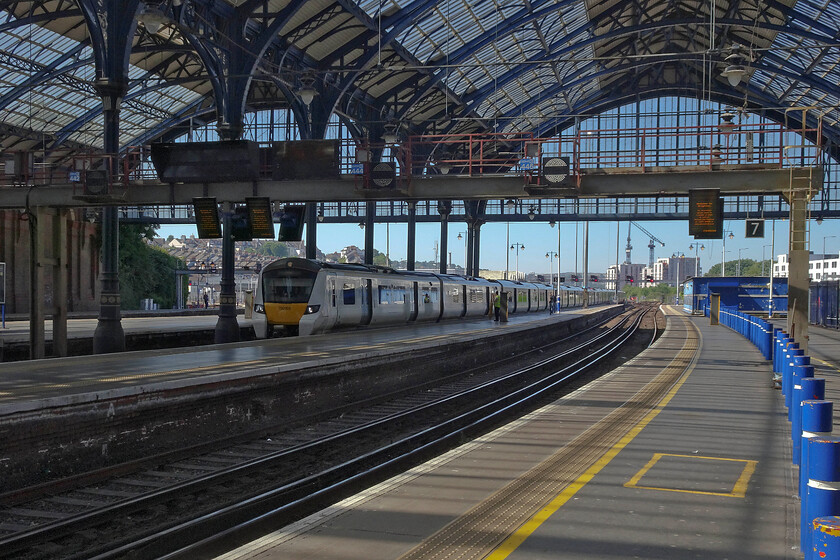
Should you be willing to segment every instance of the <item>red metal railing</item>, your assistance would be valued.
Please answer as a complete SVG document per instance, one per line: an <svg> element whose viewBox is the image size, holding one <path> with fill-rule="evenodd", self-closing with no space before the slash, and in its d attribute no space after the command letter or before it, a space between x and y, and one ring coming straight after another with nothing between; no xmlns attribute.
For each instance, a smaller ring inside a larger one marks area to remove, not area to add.
<svg viewBox="0 0 840 560"><path fill-rule="evenodd" d="M410 136L398 144L370 143L359 145L348 139L341 144L341 173L357 175L359 188L375 188L370 179L372 164L368 161L363 163L360 174L356 162L363 149L376 156L369 159L393 163L397 184L404 186L414 179L450 174L469 177L495 175L522 176L526 182L540 184L541 166L545 158L564 156L570 159L570 173L579 184L581 176L598 169L627 168L642 173L678 168L720 169L732 165L772 168L810 166L820 163L821 146L804 141L806 137L821 138L820 129L790 129L779 123L738 124L724 121L716 126L583 130L571 135L537 138L529 133L507 133ZM97 153L81 154L60 165L41 165L33 154L5 152L0 160L0 185L11 186L62 184L72 183L83 191L88 170L108 169L110 158ZM108 181L112 189L141 181L157 181L148 146L129 148L120 159ZM265 163L262 176L271 177L271 167Z"/></svg>

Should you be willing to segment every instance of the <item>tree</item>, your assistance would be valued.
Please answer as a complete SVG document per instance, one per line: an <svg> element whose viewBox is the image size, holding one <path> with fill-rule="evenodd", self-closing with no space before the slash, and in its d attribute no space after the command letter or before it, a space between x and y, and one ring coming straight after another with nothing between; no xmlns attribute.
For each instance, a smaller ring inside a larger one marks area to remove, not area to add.
<svg viewBox="0 0 840 560"><path fill-rule="evenodd" d="M155 226L139 224L120 224L119 241L119 270L121 301L121 309L139 309L141 300L151 298L163 308L172 308L176 302L176 270L185 268L184 262L173 257L161 249L149 245L146 241L155 238ZM187 288L187 277L181 277L183 288Z"/></svg>
<svg viewBox="0 0 840 560"><path fill-rule="evenodd" d="M761 261L755 261L751 259L741 259L741 265L740 276L762 276L762 265ZM736 276L738 269L738 260L726 261L726 276ZM719 263L709 268L704 276L714 277L721 276L721 267ZM771 260L764 260L764 276L769 276L773 264Z"/></svg>
<svg viewBox="0 0 840 560"><path fill-rule="evenodd" d="M677 294L677 289L667 284L662 283L649 287L642 287L625 285L623 290L627 298L636 297L639 301L643 300L667 302L672 302Z"/></svg>

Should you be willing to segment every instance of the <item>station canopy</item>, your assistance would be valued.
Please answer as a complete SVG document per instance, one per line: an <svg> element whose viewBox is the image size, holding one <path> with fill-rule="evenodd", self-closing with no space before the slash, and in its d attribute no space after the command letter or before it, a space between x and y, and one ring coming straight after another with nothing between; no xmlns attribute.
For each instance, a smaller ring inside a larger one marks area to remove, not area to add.
<svg viewBox="0 0 840 560"><path fill-rule="evenodd" d="M525 131L543 137L559 133L579 119L638 100L668 96L682 96L718 102L784 122L787 108L808 107L808 118L821 116L825 139L836 145L840 139L839 2L834 0L692 1L614 0L305 0L107 0L132 21L133 41L120 117L120 145L124 147L180 137L189 128L218 121L227 104L241 104L244 112L289 108L298 123L322 121L336 114L357 137L373 137L389 124L405 134L450 134ZM100 0L31 0L1 2L0 11L0 121L3 150L32 150L55 162L81 151L102 149L103 113L95 85L101 70L85 11L94 13L107 3ZM798 128L800 112L787 112L789 122ZM312 89L316 92L308 105L301 98ZM239 101L234 92L239 88L246 92ZM223 104L216 98L231 95Z"/></svg>

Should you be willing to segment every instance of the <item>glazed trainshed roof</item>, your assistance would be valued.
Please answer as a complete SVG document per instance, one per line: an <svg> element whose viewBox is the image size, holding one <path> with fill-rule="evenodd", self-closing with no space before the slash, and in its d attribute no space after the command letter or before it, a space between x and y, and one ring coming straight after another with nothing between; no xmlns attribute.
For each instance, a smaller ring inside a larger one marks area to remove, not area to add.
<svg viewBox="0 0 840 560"><path fill-rule="evenodd" d="M251 58L245 110L288 107L306 114L296 93L308 77L314 81L323 114L339 114L358 135L372 134L387 121L399 122L411 133L514 131L546 136L568 127L576 117L591 115L639 99L677 95L717 101L784 120L787 107L813 106L812 114L822 114L825 135L836 142L840 135L839 0L668 0L360 0L110 0L124 5L132 18L153 7L167 16L159 30L142 23L135 25L126 92L121 111L121 147L182 135L187 125L217 120L216 92L225 78L225 60ZM102 105L94 87L97 71L90 33L81 8L97 10L103 0L36 0L0 2L0 121L3 150L42 150L53 158L102 145ZM745 66L744 80L732 87L721 71L734 62Z"/></svg>

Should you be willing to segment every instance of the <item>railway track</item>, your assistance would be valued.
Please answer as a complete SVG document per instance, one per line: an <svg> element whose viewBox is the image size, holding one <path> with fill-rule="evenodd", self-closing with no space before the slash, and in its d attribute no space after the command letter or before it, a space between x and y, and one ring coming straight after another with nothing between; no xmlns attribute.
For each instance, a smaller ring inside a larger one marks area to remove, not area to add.
<svg viewBox="0 0 840 560"><path fill-rule="evenodd" d="M254 519L291 520L327 504L373 480L385 477L516 415L609 356L633 336L647 310L637 310L611 328L564 351L533 359L529 365L501 375L495 372L474 372L459 379L274 436L261 438L84 485L59 493L48 493L24 502L3 496L12 505L0 510L0 556L28 559L55 558L157 558L173 553L186 558L200 555L198 550L232 527L257 529ZM546 348L531 351L532 356L548 353Z"/></svg>

